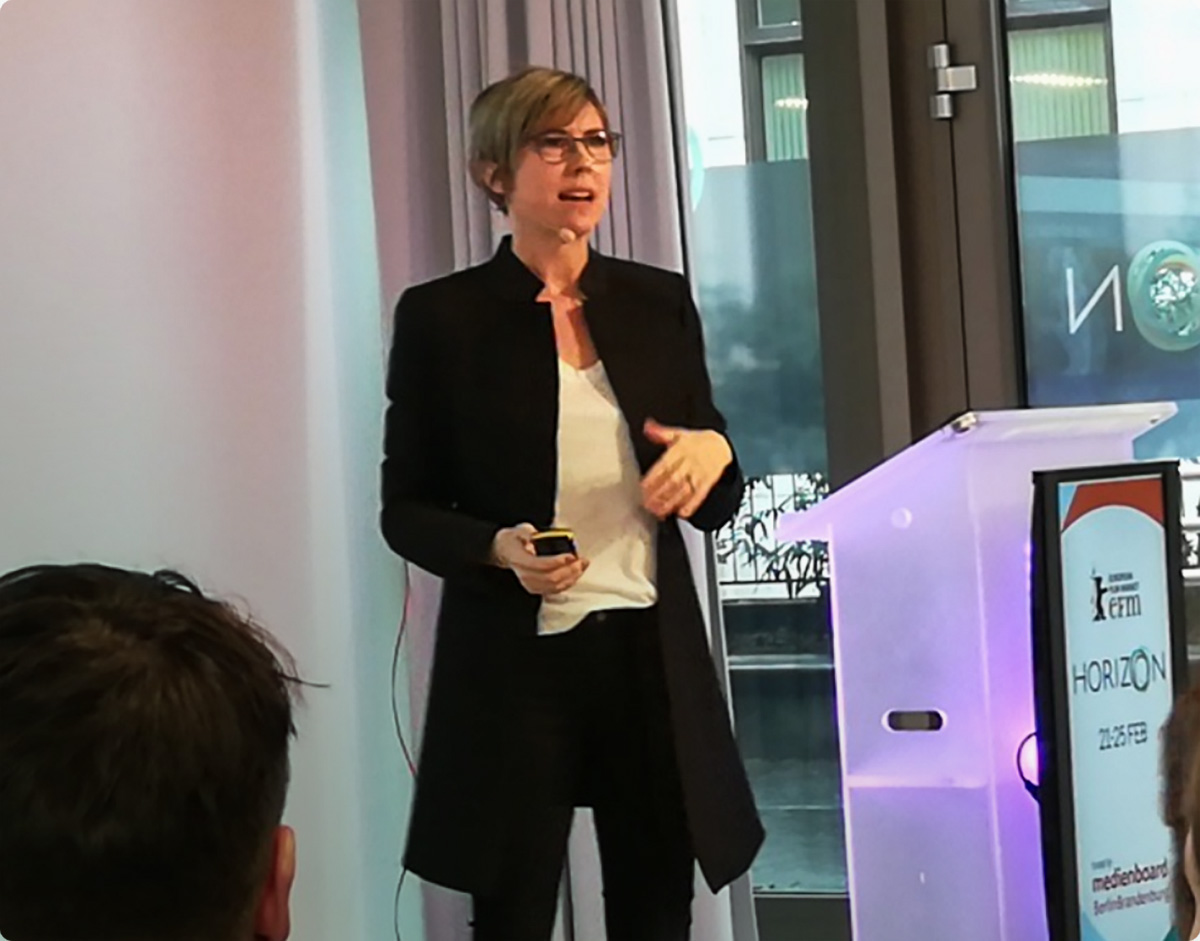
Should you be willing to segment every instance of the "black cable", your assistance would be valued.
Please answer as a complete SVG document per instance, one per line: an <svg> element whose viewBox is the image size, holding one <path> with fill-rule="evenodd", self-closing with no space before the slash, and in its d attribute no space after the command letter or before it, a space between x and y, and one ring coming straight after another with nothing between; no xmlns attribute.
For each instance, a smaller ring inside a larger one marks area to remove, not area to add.
<svg viewBox="0 0 1200 941"><path fill-rule="evenodd" d="M400 904L401 893L407 871L407 867L402 867L396 890L394 901L394 927L395 941L402 941L400 931Z"/></svg>
<svg viewBox="0 0 1200 941"><path fill-rule="evenodd" d="M415 780L417 767L405 738L397 693L402 645L409 619L410 607L412 600L412 583L410 567L404 562L404 587L405 595L401 619L397 632L393 653L391 673L391 699L394 730L411 777ZM395 941L402 941L400 930L400 903L402 889L408 869L402 866L395 893L393 909L393 921Z"/></svg>
<svg viewBox="0 0 1200 941"><path fill-rule="evenodd" d="M1016 751L1016 765L1019 777L1020 777L1026 790L1035 801L1040 800L1040 781L1036 784L1027 778L1021 764L1021 754L1026 744L1032 739L1036 738L1036 732L1031 732L1023 738ZM1041 756L1038 753L1039 770Z"/></svg>
<svg viewBox="0 0 1200 941"><path fill-rule="evenodd" d="M411 586L411 575L407 562L404 566L405 578L405 597L400 624L397 633L393 653L391 675L391 696L394 730L410 774L415 780L417 767L405 738L400 713L400 707L397 697L397 690L402 644L407 628L412 597Z"/></svg>

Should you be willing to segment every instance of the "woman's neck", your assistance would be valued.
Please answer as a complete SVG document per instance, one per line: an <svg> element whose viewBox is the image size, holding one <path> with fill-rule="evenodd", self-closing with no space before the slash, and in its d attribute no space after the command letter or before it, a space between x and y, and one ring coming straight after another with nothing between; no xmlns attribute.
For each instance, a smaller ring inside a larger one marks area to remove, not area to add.
<svg viewBox="0 0 1200 941"><path fill-rule="evenodd" d="M582 237L565 238L563 233L544 231L533 232L515 229L513 236L513 252L521 262L543 281L547 292L552 295L571 293L576 286L587 264L589 251L587 239Z"/></svg>

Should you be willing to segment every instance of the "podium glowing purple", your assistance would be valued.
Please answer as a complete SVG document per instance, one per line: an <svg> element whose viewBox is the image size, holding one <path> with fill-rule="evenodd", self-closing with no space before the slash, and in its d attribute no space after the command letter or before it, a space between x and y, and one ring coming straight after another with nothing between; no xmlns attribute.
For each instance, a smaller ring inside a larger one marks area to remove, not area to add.
<svg viewBox="0 0 1200 941"><path fill-rule="evenodd" d="M808 510L784 518L777 533L780 541L827 541L830 545L833 633L850 901L855 941L1047 941L1038 812L1017 771L1017 749L1034 727L1030 609L1030 541L1033 471L1129 462L1137 436L1175 415L1173 404L1143 404L1087 408L970 413L917 443ZM933 713L935 730L895 731L897 713Z"/></svg>

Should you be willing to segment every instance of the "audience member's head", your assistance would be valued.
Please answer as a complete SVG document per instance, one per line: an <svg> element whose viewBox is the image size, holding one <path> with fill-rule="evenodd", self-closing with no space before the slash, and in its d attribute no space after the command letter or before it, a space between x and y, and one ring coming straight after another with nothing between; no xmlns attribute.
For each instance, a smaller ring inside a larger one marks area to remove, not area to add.
<svg viewBox="0 0 1200 941"><path fill-rule="evenodd" d="M141 574L97 565L35 566L0 577L0 933L12 941L281 941L289 934L289 896L294 870L294 837L280 825L288 782L294 675L289 656L263 631L227 604L208 597L178 573Z"/></svg>
<svg viewBox="0 0 1200 941"><path fill-rule="evenodd" d="M1164 821L1172 833L1176 864L1172 884L1174 919L1180 938L1193 939L1196 919L1197 871L1196 849L1191 836L1194 826L1200 822L1200 794L1195 793L1200 784L1196 767L1200 752L1200 687L1194 687L1178 698L1162 731L1162 773L1163 789L1162 812Z"/></svg>

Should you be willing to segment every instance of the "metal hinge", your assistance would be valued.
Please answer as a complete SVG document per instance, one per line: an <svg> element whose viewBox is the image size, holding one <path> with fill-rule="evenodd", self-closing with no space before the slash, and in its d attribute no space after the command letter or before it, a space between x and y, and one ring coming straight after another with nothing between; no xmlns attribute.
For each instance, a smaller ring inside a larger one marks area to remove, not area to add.
<svg viewBox="0 0 1200 941"><path fill-rule="evenodd" d="M929 65L935 76L935 92L931 98L931 116L939 120L949 120L955 116L954 95L977 90L978 86L976 65L952 65L951 48L948 43L939 43L931 46L929 52Z"/></svg>

